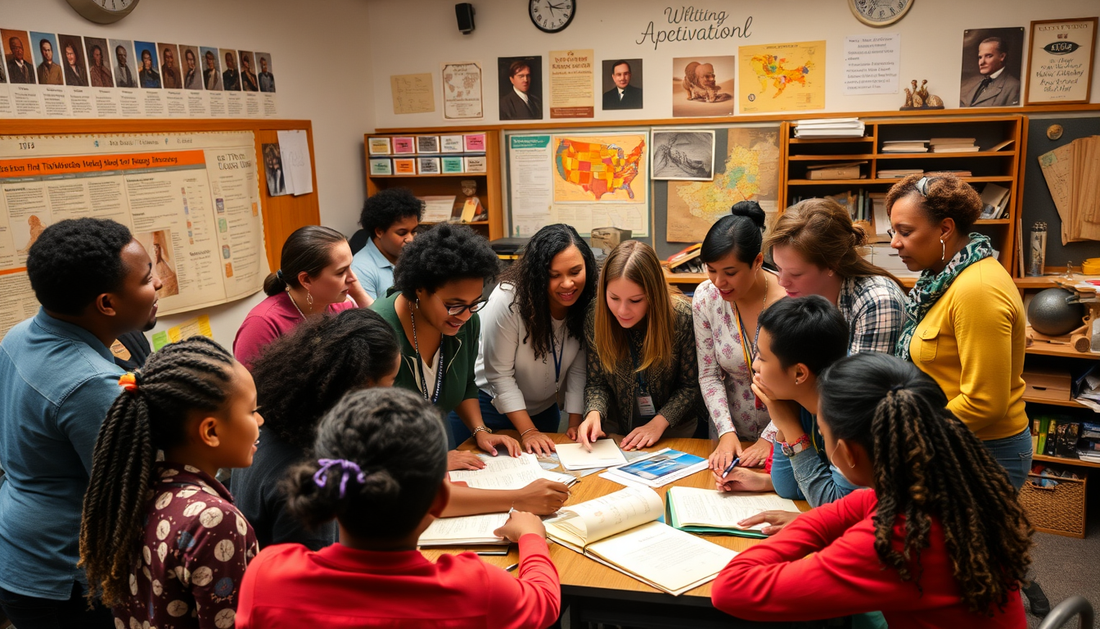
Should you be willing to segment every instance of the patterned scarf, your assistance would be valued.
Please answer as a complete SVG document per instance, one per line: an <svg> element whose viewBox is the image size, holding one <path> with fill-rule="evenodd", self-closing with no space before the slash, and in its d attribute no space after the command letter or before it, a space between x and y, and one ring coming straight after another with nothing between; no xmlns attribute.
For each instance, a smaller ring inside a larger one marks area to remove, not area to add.
<svg viewBox="0 0 1100 629"><path fill-rule="evenodd" d="M970 234L970 242L952 258L940 273L934 274L929 270L924 270L913 288L909 293L905 309L907 315L900 338L896 346L895 353L898 357L911 361L909 345L919 323L933 306L942 296L961 272L971 265L994 254L988 236L975 232Z"/></svg>

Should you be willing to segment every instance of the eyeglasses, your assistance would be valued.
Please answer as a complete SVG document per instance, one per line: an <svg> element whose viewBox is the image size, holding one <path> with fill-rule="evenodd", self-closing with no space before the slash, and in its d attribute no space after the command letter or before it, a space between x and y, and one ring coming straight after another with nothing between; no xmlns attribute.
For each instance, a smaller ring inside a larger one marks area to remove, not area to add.
<svg viewBox="0 0 1100 629"><path fill-rule="evenodd" d="M487 303L487 299L483 299L471 304L466 304L450 306L445 306L448 316L457 316L468 310L472 313L476 313L482 309Z"/></svg>
<svg viewBox="0 0 1100 629"><path fill-rule="evenodd" d="M891 240L895 237L896 233L894 229L888 229L887 228L886 233Z"/></svg>

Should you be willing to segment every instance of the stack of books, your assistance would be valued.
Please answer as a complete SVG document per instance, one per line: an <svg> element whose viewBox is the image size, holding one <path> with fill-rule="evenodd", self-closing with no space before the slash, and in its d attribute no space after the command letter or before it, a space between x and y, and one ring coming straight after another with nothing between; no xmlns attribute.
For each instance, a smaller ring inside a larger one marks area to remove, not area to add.
<svg viewBox="0 0 1100 629"><path fill-rule="evenodd" d="M880 169L877 174L878 178L887 179L891 179L895 178L900 179L912 174L922 174L924 173L923 169Z"/></svg>
<svg viewBox="0 0 1100 629"><path fill-rule="evenodd" d="M859 138L864 136L865 124L857 118L835 118L833 119L824 119L804 120L796 122L794 132L796 138Z"/></svg>
<svg viewBox="0 0 1100 629"><path fill-rule="evenodd" d="M1077 444L1077 453L1081 460L1092 462L1100 463L1100 423L1092 422L1082 422L1080 429L1079 440Z"/></svg>
<svg viewBox="0 0 1100 629"><path fill-rule="evenodd" d="M981 192L981 196L984 206L979 218L984 220L997 219L1007 215L1008 211L1008 205L1011 198L1010 190L994 183L987 183Z"/></svg>
<svg viewBox="0 0 1100 629"><path fill-rule="evenodd" d="M926 145L928 141L924 140L899 140L895 141L883 141L882 153L925 153L929 151Z"/></svg>
<svg viewBox="0 0 1100 629"><path fill-rule="evenodd" d="M975 138L932 138L930 141L933 153L954 153L977 152L981 149L975 143Z"/></svg>

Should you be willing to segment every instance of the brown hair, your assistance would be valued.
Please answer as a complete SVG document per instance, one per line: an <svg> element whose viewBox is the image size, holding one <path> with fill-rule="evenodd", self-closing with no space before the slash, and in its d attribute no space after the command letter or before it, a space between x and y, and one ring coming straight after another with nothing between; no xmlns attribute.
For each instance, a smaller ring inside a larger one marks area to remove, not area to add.
<svg viewBox="0 0 1100 629"><path fill-rule="evenodd" d="M652 247L639 241L630 240L621 243L607 256L599 274L598 289L595 301L594 340L601 365L607 373L613 373L619 363L625 360L629 341L625 331L614 317L607 305L606 296L607 284L614 279L624 278L637 284L646 296L647 304L645 339L643 343L643 353L637 371L641 372L653 365L669 365L673 359L674 313L672 299L681 297L679 291L670 287L665 280L659 259Z"/></svg>
<svg viewBox="0 0 1100 629"><path fill-rule="evenodd" d="M868 245L866 232L860 225L854 224L846 209L833 200L826 198L810 198L789 207L776 222L764 244L766 251L778 246L788 246L795 250L808 262L822 268L830 269L843 278L881 276L890 278L901 287L901 282L887 271L866 261L856 248Z"/></svg>
<svg viewBox="0 0 1100 629"><path fill-rule="evenodd" d="M929 176L914 174L906 177L894 185L888 192L886 198L886 211L889 216L893 206L900 198L912 196L932 223L939 223L948 218L952 218L959 234L967 234L979 217L984 204L980 196L969 184L950 174L938 174Z"/></svg>

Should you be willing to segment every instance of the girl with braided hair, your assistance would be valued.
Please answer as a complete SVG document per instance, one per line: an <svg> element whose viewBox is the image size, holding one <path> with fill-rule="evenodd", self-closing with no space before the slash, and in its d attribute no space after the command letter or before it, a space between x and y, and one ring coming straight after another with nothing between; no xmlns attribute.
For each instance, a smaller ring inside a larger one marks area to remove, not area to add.
<svg viewBox="0 0 1100 629"><path fill-rule="evenodd" d="M560 610L560 581L548 554L544 527L536 515L516 510L495 534L519 544L518 578L470 553L443 555L432 563L416 549L420 534L444 511L451 489L446 481L447 439L437 411L421 396L408 390L375 388L348 393L320 422L314 444L314 458L291 469L285 484L288 496L287 508L305 522L315 526L335 519L339 525L339 542L315 552L299 544L274 545L263 549L245 573L236 625L237 629L317 627L367 628L371 627L544 628L556 621Z"/></svg>
<svg viewBox="0 0 1100 629"><path fill-rule="evenodd" d="M246 565L257 552L256 538L250 525L236 508L228 491L214 478L218 469L250 466L263 420L256 407L256 390L250 373L217 343L202 337L193 337L165 347L151 356L143 371L123 375L119 382L123 389L100 429L94 452L91 476L84 502L79 565L87 571L90 601L101 594L104 604L111 606L118 626L155 626L161 629L231 627L234 621L240 583Z"/></svg>
<svg viewBox="0 0 1100 629"><path fill-rule="evenodd" d="M891 629L915 627L1027 627L1019 587L1027 572L1032 531L1007 474L977 437L947 407L947 398L935 382L910 363L886 354L868 353L846 357L827 369L820 379L819 427L832 462L853 484L870 487L802 514L769 540L740 554L719 574L712 591L714 606L748 620L803 621L881 610Z"/></svg>

